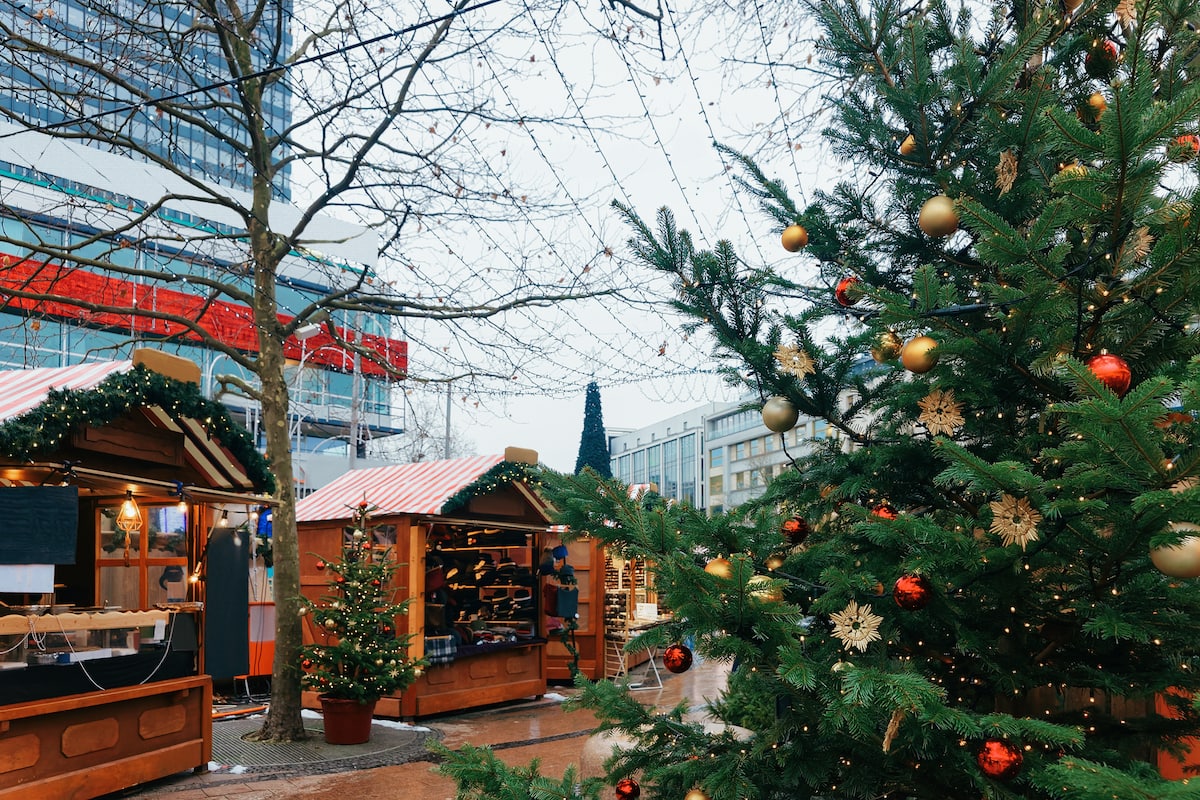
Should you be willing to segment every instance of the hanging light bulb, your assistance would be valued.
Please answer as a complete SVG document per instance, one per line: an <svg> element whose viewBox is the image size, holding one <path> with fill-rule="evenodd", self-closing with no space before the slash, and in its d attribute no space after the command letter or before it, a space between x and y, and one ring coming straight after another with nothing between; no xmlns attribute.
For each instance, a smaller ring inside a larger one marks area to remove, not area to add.
<svg viewBox="0 0 1200 800"><path fill-rule="evenodd" d="M115 522L116 526L121 530L127 533L135 531L140 531L142 527L142 520L139 508L133 498L132 491L127 490L125 499L121 506Z"/></svg>

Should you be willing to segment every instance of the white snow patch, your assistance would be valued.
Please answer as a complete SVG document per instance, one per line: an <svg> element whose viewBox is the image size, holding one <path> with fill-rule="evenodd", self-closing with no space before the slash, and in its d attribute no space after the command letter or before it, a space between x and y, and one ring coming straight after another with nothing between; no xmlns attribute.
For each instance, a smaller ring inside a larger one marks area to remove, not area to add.
<svg viewBox="0 0 1200 800"><path fill-rule="evenodd" d="M378 726L402 730L421 731L430 731L431 729L427 727L414 725L396 720L376 719L372 723Z"/></svg>

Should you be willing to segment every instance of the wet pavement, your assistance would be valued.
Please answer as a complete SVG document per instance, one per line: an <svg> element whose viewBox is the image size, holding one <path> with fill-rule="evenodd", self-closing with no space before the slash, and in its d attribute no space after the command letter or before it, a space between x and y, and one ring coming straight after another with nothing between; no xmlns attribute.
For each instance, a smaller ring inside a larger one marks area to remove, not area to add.
<svg viewBox="0 0 1200 800"><path fill-rule="evenodd" d="M564 711L562 701L575 692L574 687L551 687L547 696L484 709L423 719L412 724L375 720L370 741L362 745L328 745L323 742L320 715L305 711L305 725L314 735L307 742L278 744L245 741L242 736L261 727L261 717L226 717L213 720L213 760L207 773L184 773L108 797L114 798L171 798L175 800L208 800L219 797L240 800L278 800L298 798L313 800L392 800L399 795L408 800L454 800L455 783L433 772L437 758L426 749L429 740L438 740L452 748L466 744L490 746L505 763L524 766L537 757L544 775L559 776L568 765L581 765L584 745L597 722L589 710ZM724 685L727 667L706 661L677 676L662 670L662 688L633 690L632 696L644 703L666 710L685 700L697 710Z"/></svg>

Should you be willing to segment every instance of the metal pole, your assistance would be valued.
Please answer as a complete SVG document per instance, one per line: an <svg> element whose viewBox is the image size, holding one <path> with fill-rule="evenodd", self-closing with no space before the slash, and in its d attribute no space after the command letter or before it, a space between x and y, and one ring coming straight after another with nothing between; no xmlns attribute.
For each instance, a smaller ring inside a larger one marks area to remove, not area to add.
<svg viewBox="0 0 1200 800"><path fill-rule="evenodd" d="M356 468L357 451L359 442L359 415L360 395L362 391L361 376L361 354L356 350L353 355L352 394L350 400L350 413L349 428L350 426L348 468L352 470ZM361 346L362 318L362 311L355 313L355 330L357 334L357 343Z"/></svg>
<svg viewBox="0 0 1200 800"><path fill-rule="evenodd" d="M451 456L451 410L452 400L451 396L452 388L452 382L447 382L447 395L446 400L445 423L444 452L444 458L448 460Z"/></svg>

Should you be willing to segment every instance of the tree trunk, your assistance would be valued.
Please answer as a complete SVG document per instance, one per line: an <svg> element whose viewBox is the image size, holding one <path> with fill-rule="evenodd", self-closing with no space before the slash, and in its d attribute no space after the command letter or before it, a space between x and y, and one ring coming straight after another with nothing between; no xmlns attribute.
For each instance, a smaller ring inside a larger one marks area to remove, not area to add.
<svg viewBox="0 0 1200 800"><path fill-rule="evenodd" d="M289 421L289 399L283 348L283 332L278 320L275 294L277 267L287 249L259 225L251 222L251 245L255 266L255 289L258 300L253 307L260 348L258 370L261 387L260 403L266 440L266 453L276 481L276 507L273 512L274 595L276 615L274 660L269 711L257 738L272 741L294 741L307 738L301 715L300 659L302 643L302 623L300 609L304 602L300 587L299 552L296 528L296 506ZM269 188L265 188L263 202L269 202Z"/></svg>

